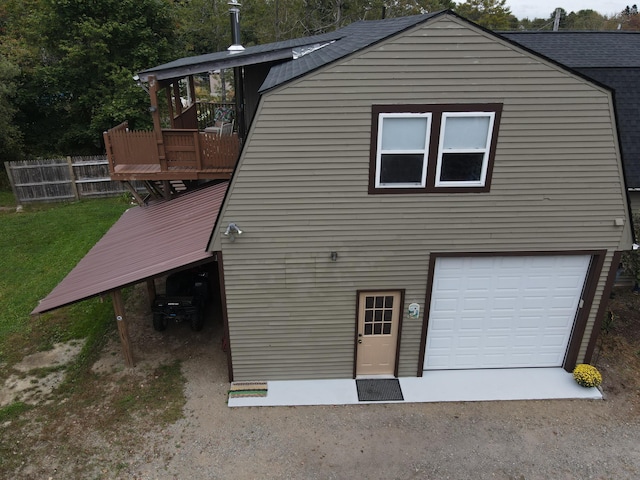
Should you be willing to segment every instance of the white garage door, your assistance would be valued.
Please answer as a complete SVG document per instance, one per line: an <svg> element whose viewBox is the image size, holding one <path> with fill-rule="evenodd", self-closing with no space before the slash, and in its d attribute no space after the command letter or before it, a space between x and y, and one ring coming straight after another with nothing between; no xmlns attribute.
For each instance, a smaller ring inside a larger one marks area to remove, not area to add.
<svg viewBox="0 0 640 480"><path fill-rule="evenodd" d="M443 257L436 259L424 363L424 369L457 369L555 367L562 365L581 297L590 260L589 256L564 255L556 256L460 257Z"/></svg>

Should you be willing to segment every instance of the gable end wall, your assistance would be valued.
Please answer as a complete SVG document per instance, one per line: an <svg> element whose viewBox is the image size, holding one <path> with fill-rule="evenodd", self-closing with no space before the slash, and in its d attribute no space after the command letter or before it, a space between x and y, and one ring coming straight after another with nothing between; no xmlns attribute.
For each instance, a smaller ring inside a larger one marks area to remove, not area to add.
<svg viewBox="0 0 640 480"><path fill-rule="evenodd" d="M602 274L596 288L596 300L601 295L614 250L629 247L629 229L614 226L614 218L623 218L628 223L610 93L467 24L456 17L447 15L277 89L262 98L211 247L223 251L230 336L235 380L315 378L351 378L353 373L356 292L360 290L405 289L405 305L401 336L399 376L414 376L417 371L423 318L411 319L406 314L408 304L418 302L424 313L430 252L506 252L607 250ZM368 195L371 104L503 103L503 109L490 193L440 194ZM236 222L245 232L233 244L221 235L229 222ZM598 304L594 302L578 358L583 358ZM331 251L339 252L337 262L330 261Z"/></svg>

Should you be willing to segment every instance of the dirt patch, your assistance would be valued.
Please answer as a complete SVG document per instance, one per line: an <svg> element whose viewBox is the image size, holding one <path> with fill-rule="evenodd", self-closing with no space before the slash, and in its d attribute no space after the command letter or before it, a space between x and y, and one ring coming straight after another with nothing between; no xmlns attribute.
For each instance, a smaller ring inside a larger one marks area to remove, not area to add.
<svg viewBox="0 0 640 480"><path fill-rule="evenodd" d="M29 404L47 403L51 401L50 393L63 382L64 376L63 367L71 362L82 349L85 341L73 340L68 342L55 344L51 350L40 352L27 356L12 368L18 372L9 376L0 390L0 408L17 401Z"/></svg>
<svg viewBox="0 0 640 480"><path fill-rule="evenodd" d="M226 355L221 349L222 325L215 312L211 312L202 332L193 333L187 324L172 325L163 333L154 332L141 288L126 304L130 315L130 333L136 361L136 369L125 369L115 330L101 356L81 386L84 393L72 392L67 402L33 409L0 428L0 477L20 479L44 478L149 479L213 478L218 479L275 479L290 478L319 479L376 478L399 479L583 479L635 479L640 477L640 355L636 336L640 302L632 293L618 291L611 307L618 317L600 343L597 358L604 377L605 401L534 401L251 408L229 408L226 404L228 389ZM178 359L185 382L181 419L168 420L157 412L170 401L170 392L161 384L166 366Z"/></svg>

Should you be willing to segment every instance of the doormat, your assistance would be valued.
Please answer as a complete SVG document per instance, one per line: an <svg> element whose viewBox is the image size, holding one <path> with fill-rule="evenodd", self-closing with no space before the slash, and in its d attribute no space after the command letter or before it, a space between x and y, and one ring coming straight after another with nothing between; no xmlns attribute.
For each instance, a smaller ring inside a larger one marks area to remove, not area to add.
<svg viewBox="0 0 640 480"><path fill-rule="evenodd" d="M356 383L359 401L403 401L404 399L398 379L357 379Z"/></svg>
<svg viewBox="0 0 640 480"><path fill-rule="evenodd" d="M267 386L267 382L233 382L228 393L230 398L257 397L266 397L268 390Z"/></svg>

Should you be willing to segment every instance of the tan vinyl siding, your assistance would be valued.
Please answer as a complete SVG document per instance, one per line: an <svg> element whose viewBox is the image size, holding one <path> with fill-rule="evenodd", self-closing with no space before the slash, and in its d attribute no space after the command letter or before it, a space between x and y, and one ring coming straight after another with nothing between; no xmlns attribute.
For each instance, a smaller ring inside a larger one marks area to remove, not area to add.
<svg viewBox="0 0 640 480"><path fill-rule="evenodd" d="M211 248L223 250L228 313L235 379L349 378L353 373L357 289L405 289L399 372L402 377L417 374L430 252L505 252L609 250L598 288L601 293L612 252L629 244L622 228L614 226L614 218L627 216L609 93L550 63L541 60L453 17L445 16L268 93L262 99ZM500 103L504 104L490 193L368 195L371 105L401 103ZM229 222L237 222L245 233L233 243L219 236ZM421 319L410 319L405 312L412 301L421 304ZM583 357L597 307L594 305L580 353ZM338 261L330 261L330 251L338 251Z"/></svg>

